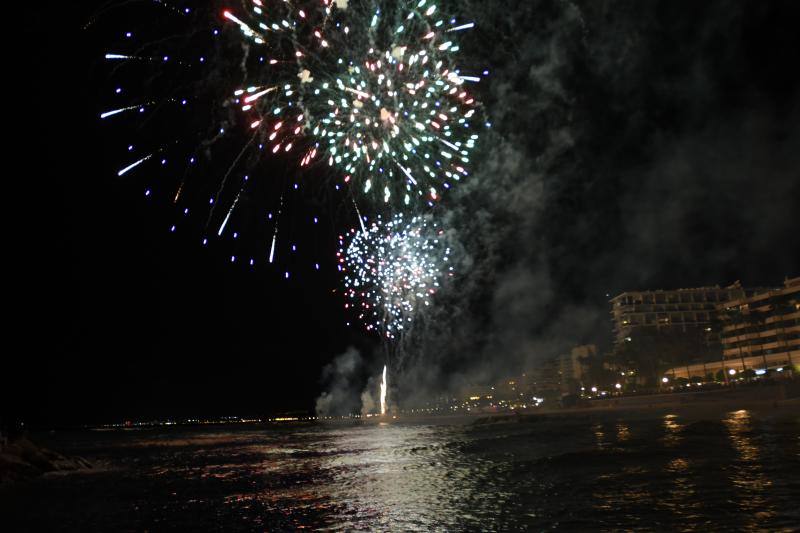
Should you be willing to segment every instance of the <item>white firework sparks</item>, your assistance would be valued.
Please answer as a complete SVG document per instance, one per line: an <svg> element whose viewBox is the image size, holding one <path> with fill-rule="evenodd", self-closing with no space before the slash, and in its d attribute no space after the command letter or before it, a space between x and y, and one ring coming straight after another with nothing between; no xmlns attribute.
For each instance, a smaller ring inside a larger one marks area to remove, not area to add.
<svg viewBox="0 0 800 533"><path fill-rule="evenodd" d="M430 305L432 297L439 289L443 275L452 275L453 267L449 265L450 249L444 244L443 231L421 217L414 217L407 222L401 214L384 223L379 217L366 232L353 229L345 236L340 236L340 248L337 257L344 279L346 301L345 308L356 312L368 331L378 331L386 339L394 339L410 327L414 317L420 309Z"/></svg>
<svg viewBox="0 0 800 533"><path fill-rule="evenodd" d="M479 137L473 123L478 104L464 84L481 80L480 76L463 74L454 61L460 49L455 34L473 28L474 24L442 16L439 7L429 0L401 0L394 2L367 0L349 2L326 0L316 4L279 1L253 0L251 7L239 15L225 10L224 17L239 27L246 39L258 45L269 59L248 88L237 89L234 96L244 111L254 114L251 126L266 133L272 153L300 150L300 167L320 160L337 169L343 180L365 194L374 194L387 203L398 197L407 205L414 197L430 203L440 199L440 193L468 174L470 153Z"/></svg>

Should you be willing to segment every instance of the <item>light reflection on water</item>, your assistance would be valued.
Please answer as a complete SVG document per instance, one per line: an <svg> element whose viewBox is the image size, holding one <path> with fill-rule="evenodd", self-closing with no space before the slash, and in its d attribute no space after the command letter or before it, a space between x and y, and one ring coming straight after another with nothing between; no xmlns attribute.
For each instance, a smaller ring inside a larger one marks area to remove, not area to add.
<svg viewBox="0 0 800 533"><path fill-rule="evenodd" d="M682 440L681 433L685 427L678 421L679 417L673 414L669 414L664 417L663 423L665 431L662 439L666 447L675 447L681 444Z"/></svg>
<svg viewBox="0 0 800 533"><path fill-rule="evenodd" d="M42 496L64 502L63 510L94 508L91 525L96 529L180 529L271 530L324 529L332 530L473 531L562 528L584 530L647 529L651 530L786 529L800 524L796 500L800 462L798 450L799 417L756 421L750 412L736 412L711 420L692 421L678 415L622 420L613 416L541 418L505 423L464 426L404 425L325 426L272 429L257 428L211 432L199 429L146 434L76 437L67 447L109 467L93 475L65 476L40 487ZM82 530L80 516L31 514L44 530L65 522ZM20 495L13 508L23 511L30 498Z"/></svg>
<svg viewBox="0 0 800 533"><path fill-rule="evenodd" d="M459 498L468 500L474 498L476 481L482 477L480 460L466 469L452 464L452 454L439 435L427 429L388 426L341 432L336 442L341 450L362 449L362 453L336 456L324 468L331 468L335 473L327 488L333 501L346 502L344 509L334 517L344 523L352 513L359 517L365 510L373 516L380 527L388 527L393 524L403 529L429 525L446 518L458 504L452 498L457 494Z"/></svg>
<svg viewBox="0 0 800 533"><path fill-rule="evenodd" d="M432 525L454 527L479 520L478 515L467 512L454 513L463 503L485 497L490 486L479 486L477 482L486 478L486 464L479 460L466 465L456 463L458 438L443 428L383 425L376 426L344 428L325 432L323 443L318 443L319 430L297 435L310 440L306 456L282 458L277 461L278 467L309 473L314 479L276 491L272 489L253 496L272 507L297 509L301 507L326 514L327 527L334 529L349 529L360 524L369 524L370 528L426 529ZM490 495L501 503L506 493L496 492ZM319 527L319 523L302 524Z"/></svg>
<svg viewBox="0 0 800 533"><path fill-rule="evenodd" d="M776 514L773 505L769 498L769 493L773 482L764 474L761 464L761 451L757 443L758 435L753 426L753 421L750 413L744 409L729 414L723 421L727 427L731 444L739 457L730 469L731 480L736 488L739 498L739 506L746 511L748 527L757 527L760 521L771 518Z"/></svg>
<svg viewBox="0 0 800 533"><path fill-rule="evenodd" d="M627 441L631 438L631 434L630 429L626 424L622 422L618 422L616 425L617 431L617 438L616 436L618 442L623 442Z"/></svg>

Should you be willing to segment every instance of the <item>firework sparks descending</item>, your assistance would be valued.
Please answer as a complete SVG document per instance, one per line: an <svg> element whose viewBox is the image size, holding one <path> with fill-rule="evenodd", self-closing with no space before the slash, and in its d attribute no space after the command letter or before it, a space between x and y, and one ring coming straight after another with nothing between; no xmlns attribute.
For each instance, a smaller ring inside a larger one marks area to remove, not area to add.
<svg viewBox="0 0 800 533"><path fill-rule="evenodd" d="M124 175L135 168L152 158L152 154L140 159L132 163L119 171L117 174L120 177Z"/></svg>
<svg viewBox="0 0 800 533"><path fill-rule="evenodd" d="M453 267L449 265L450 249L445 246L442 229L420 217L414 217L408 221L400 214L385 223L379 217L365 233L352 228L347 235L340 237L340 249L337 255L339 269L343 272L346 298L345 308L355 312L368 331L378 331L386 340L393 340L410 328L415 316L423 308L430 305L431 298L439 288L443 274L452 275Z"/></svg>
<svg viewBox="0 0 800 533"><path fill-rule="evenodd" d="M324 0L316 5L275 0L252 0L251 10L236 14L227 9L222 16L238 26L246 39L260 46L259 52L270 58L248 86L233 93L242 110L255 116L248 123L262 131L274 153L298 150L301 167L319 160L338 170L337 175L366 195L373 194L387 203L396 200L409 205L415 197L432 204L442 192L468 174L470 153L479 137L473 121L479 105L463 84L480 81L480 76L462 74L456 63L458 48L454 34L474 27L474 23L441 16L438 8L431 0L404 0L384 2L378 0L342 1Z"/></svg>

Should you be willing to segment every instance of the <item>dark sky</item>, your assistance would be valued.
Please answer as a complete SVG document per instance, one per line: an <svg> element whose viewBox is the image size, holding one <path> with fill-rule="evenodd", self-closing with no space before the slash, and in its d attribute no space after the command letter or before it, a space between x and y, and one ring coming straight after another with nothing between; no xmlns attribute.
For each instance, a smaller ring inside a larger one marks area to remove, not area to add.
<svg viewBox="0 0 800 533"><path fill-rule="evenodd" d="M797 69L799 5L792 1L588 1L476 2L459 3L472 11L480 27L463 48L471 63L489 66L493 74L482 95L496 128L483 138L483 153L475 175L437 209L458 254L460 276L425 319L406 366L414 384L433 389L513 371L578 342L609 343L607 295L634 289L726 284L741 279L746 285L775 285L800 272L797 214L800 210L800 76ZM145 200L142 183L116 179L122 134L111 133L97 121L108 79L100 67L107 30L81 29L98 7L51 9L36 6L19 44L24 53L18 134L7 166L27 192L6 201L24 206L15 226L24 227L20 281L9 280L22 297L13 310L22 342L6 354L2 375L5 409L33 421L56 423L168 415L255 414L313 407L324 366L353 344L370 360L375 341L346 326L332 260L337 232L353 223L335 207L335 197L297 199L293 217L324 213L321 230L298 225L295 234L300 245L314 241L288 282L277 269L230 264L230 248L202 248L200 228L169 233L178 216L165 202ZM320 274L306 267L318 259L324 267Z"/></svg>

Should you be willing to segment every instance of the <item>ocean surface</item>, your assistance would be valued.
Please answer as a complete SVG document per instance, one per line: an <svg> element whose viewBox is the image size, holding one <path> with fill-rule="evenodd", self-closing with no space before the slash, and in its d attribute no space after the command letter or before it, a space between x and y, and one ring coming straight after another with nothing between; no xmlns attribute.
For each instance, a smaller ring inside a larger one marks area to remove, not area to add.
<svg viewBox="0 0 800 533"><path fill-rule="evenodd" d="M3 492L0 506L2 531L44 530L105 531L223 530L228 531L290 531L300 529L392 531L637 530L800 530L800 413L760 416L748 411L736 411L705 418L674 414L603 414L533 417L501 422L417 423L312 426L183 428L55 433L38 438L59 451L88 458L95 466L92 471L52 474Z"/></svg>

